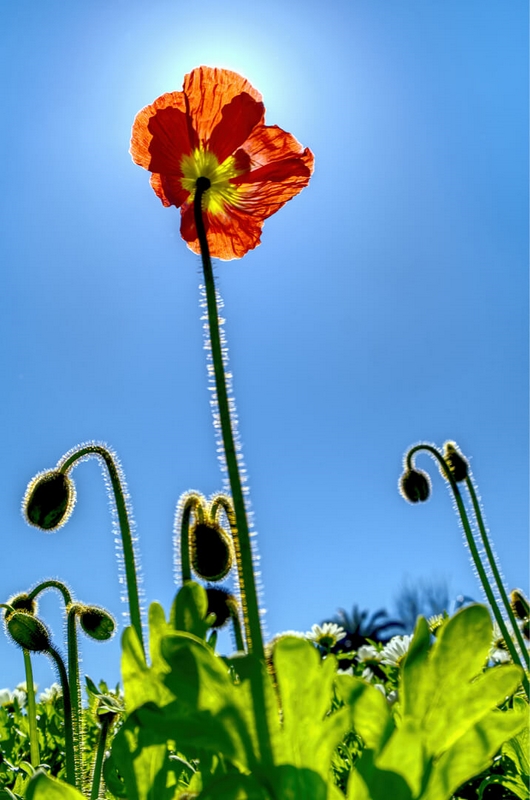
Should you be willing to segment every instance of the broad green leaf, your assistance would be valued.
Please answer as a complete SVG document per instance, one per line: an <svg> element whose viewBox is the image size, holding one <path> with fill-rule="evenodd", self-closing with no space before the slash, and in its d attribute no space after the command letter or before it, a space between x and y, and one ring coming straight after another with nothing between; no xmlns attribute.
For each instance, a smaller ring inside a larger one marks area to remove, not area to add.
<svg viewBox="0 0 530 800"><path fill-rule="evenodd" d="M514 737L503 744L502 753L510 758L527 784L530 776L530 765L529 761L530 749L530 722L528 701L521 697L514 697L514 708L521 710L526 715L528 724Z"/></svg>
<svg viewBox="0 0 530 800"><path fill-rule="evenodd" d="M415 719L405 718L399 728L395 730L383 752L376 759L377 769L390 771L403 777L411 790L411 794L415 797L419 796L428 762L420 730Z"/></svg>
<svg viewBox="0 0 530 800"><path fill-rule="evenodd" d="M277 642L273 652L273 659L279 688L283 721L280 752L276 753L276 763L290 764L302 768L308 768L316 772L327 782L333 752L351 725L349 708L344 708L329 714L336 673L336 659L330 655L323 661L315 647L309 642L296 637L283 637Z"/></svg>
<svg viewBox="0 0 530 800"><path fill-rule="evenodd" d="M378 766L375 760L375 755L373 751L367 748L363 752L361 757L356 763L355 768L368 788L370 800L413 800L413 795L409 786L403 777L392 770L386 770Z"/></svg>
<svg viewBox="0 0 530 800"><path fill-rule="evenodd" d="M411 642L411 651L404 661L401 688L404 718L413 717L423 730L423 738L429 754L436 755L442 753L491 710L504 701L506 697L513 693L520 681L521 672L519 667L508 665L488 670L481 675L489 651L492 633L491 619L485 606L474 605L457 612L444 626L439 637L428 653L426 649L425 628L420 619L416 631L420 637L420 647Z"/></svg>
<svg viewBox="0 0 530 800"><path fill-rule="evenodd" d="M38 773L29 781L26 792L26 800L85 800L84 796L75 788L69 784L49 776L42 772Z"/></svg>
<svg viewBox="0 0 530 800"><path fill-rule="evenodd" d="M174 786L168 786L168 772L175 768L175 762L170 761L167 744L157 742L156 738L150 730L141 725L138 713L133 713L127 720L117 733L112 746L112 757L119 770L125 784L127 800L171 800L174 792Z"/></svg>
<svg viewBox="0 0 530 800"><path fill-rule="evenodd" d="M421 800L447 800L463 784L487 768L504 742L512 737L527 725L527 713L522 709L513 709L509 711L492 710L472 727L438 758L434 767L425 793ZM501 668L496 667L494 671Z"/></svg>
<svg viewBox="0 0 530 800"><path fill-rule="evenodd" d="M394 727L388 704L381 692L361 679L348 675L339 675L336 680L337 690L341 698L345 703L350 712L351 723L356 732L361 736L366 746L379 753Z"/></svg>
<svg viewBox="0 0 530 800"><path fill-rule="evenodd" d="M186 581L179 591L173 603L170 616L171 627L176 630L190 633L201 639L205 639L210 626L206 621L208 604L207 594L204 588L199 584L192 581Z"/></svg>
<svg viewBox="0 0 530 800"><path fill-rule="evenodd" d="M160 653L160 643L163 637L173 629L166 621L163 609L158 603L152 603L149 609L149 647L152 666L146 664L142 647L133 628L129 627L124 630L122 638L122 652L121 669L124 688L126 709L129 714L145 703L152 702L162 706L174 700L174 696L163 683L163 676L169 672L169 668Z"/></svg>

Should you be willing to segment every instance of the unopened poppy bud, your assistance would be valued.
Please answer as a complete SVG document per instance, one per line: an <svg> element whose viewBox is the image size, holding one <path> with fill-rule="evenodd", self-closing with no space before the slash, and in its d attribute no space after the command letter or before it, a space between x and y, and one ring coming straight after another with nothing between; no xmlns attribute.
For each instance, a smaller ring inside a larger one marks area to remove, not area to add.
<svg viewBox="0 0 530 800"><path fill-rule="evenodd" d="M412 469L405 471L401 477L399 484L399 491L406 500L413 503L426 501L430 494L430 481L429 477L425 472Z"/></svg>
<svg viewBox="0 0 530 800"><path fill-rule="evenodd" d="M526 619L523 623L521 627L522 632L524 637L528 640L530 640L530 620Z"/></svg>
<svg viewBox="0 0 530 800"><path fill-rule="evenodd" d="M232 595L229 591L222 588L212 587L206 587L206 591L208 602L207 614L215 614L215 620L210 627L215 628L222 628L230 618L233 613L237 611L238 605L236 597Z"/></svg>
<svg viewBox="0 0 530 800"><path fill-rule="evenodd" d="M29 614L22 611L16 611L8 617L6 622L8 631L15 643L27 651L40 652L49 651L51 644L49 633L44 624L37 618Z"/></svg>
<svg viewBox="0 0 530 800"><path fill-rule="evenodd" d="M66 474L57 470L53 470L37 475L28 485L23 502L23 511L28 523L47 531L55 530L65 523L69 517L74 507L76 497L74 484Z"/></svg>
<svg viewBox="0 0 530 800"><path fill-rule="evenodd" d="M469 466L467 461L461 454L456 447L454 442L449 442L449 441L444 444L444 449L443 456L451 472L455 482L463 481L467 477Z"/></svg>
<svg viewBox="0 0 530 800"><path fill-rule="evenodd" d="M217 523L207 522L199 522L190 530L191 562L194 570L203 580L216 581L222 580L228 573L232 567L233 559L232 546L230 537Z"/></svg>
<svg viewBox="0 0 530 800"><path fill-rule="evenodd" d="M530 616L530 604L520 589L514 589L510 594L510 604L515 616L521 620L527 620Z"/></svg>
<svg viewBox="0 0 530 800"><path fill-rule="evenodd" d="M79 614L79 621L82 628L85 633L92 638L99 641L105 641L111 638L115 632L116 624L114 619L111 614L102 608L94 606L86 606Z"/></svg>
<svg viewBox="0 0 530 800"><path fill-rule="evenodd" d="M25 593L22 593L11 598L8 603L13 609L27 613L31 615L35 615L37 611L37 604L36 600ZM6 620L9 616L11 612L6 612Z"/></svg>

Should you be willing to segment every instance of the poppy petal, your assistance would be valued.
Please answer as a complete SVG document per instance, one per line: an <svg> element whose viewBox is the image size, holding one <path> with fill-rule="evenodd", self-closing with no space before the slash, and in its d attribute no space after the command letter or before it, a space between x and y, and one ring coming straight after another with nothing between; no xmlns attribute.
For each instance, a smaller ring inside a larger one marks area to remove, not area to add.
<svg viewBox="0 0 530 800"><path fill-rule="evenodd" d="M183 88L187 103L187 110L195 131L203 144L210 139L215 128L221 121L223 107L230 103L234 97L243 93L247 94L258 103L262 101L262 97L245 78L230 70L200 66L185 76Z"/></svg>
<svg viewBox="0 0 530 800"><path fill-rule="evenodd" d="M151 175L150 183L153 189L162 202L164 206L168 207L172 205L179 207L183 205L189 198L189 192L182 188L180 177L176 175L162 175L155 173Z"/></svg>
<svg viewBox="0 0 530 800"><path fill-rule="evenodd" d="M250 171L231 179L231 183L238 185L245 183L253 183L261 181L283 181L291 177L305 177L309 178L311 175L311 169L304 163L308 160L305 153L300 157L285 159L267 164L255 170Z"/></svg>
<svg viewBox="0 0 530 800"><path fill-rule="evenodd" d="M232 206L226 208L226 213L221 215L204 214L205 225L207 234L210 256L224 260L230 260L244 256L247 252L259 245L263 223L263 217L255 217L249 214L243 209L238 209ZM191 250L197 254L201 254L195 226L193 205L189 205L186 209L182 209L181 234Z"/></svg>
<svg viewBox="0 0 530 800"><path fill-rule="evenodd" d="M171 172L179 169L180 158L183 153L189 153L194 145L190 138L190 127L186 120L186 105L184 92L167 93L156 99L154 103L143 108L136 116L133 124L130 151L133 161L137 164L153 172ZM161 142L156 141L160 135ZM176 135L176 142L172 139Z"/></svg>
<svg viewBox="0 0 530 800"><path fill-rule="evenodd" d="M221 164L245 142L256 125L263 122L264 114L264 104L256 101L245 92L235 97L226 105L222 108L221 119L213 131L207 146L216 156Z"/></svg>

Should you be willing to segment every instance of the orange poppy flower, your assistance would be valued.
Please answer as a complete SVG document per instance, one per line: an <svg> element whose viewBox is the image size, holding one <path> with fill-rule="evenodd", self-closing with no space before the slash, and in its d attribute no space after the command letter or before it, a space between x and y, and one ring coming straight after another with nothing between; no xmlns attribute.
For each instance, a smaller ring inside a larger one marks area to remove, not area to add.
<svg viewBox="0 0 530 800"><path fill-rule="evenodd" d="M308 148L303 149L294 137L277 126L265 126L263 98L243 77L229 70L200 66L184 77L183 91L164 94L138 113L133 124L130 152L134 162L152 172L151 185L163 204L181 209L181 235L195 253L200 252L193 207L196 181L201 176L209 179L210 186L203 195L203 214L211 256L227 260L240 257L259 244L263 222L307 185L313 170L314 156Z"/></svg>

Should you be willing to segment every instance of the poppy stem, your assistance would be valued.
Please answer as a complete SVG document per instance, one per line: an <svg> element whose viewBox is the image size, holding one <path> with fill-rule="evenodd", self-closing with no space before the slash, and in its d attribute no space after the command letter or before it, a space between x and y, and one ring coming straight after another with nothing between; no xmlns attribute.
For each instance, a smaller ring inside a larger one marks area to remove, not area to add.
<svg viewBox="0 0 530 800"><path fill-rule="evenodd" d="M451 486L458 510L468 546L485 594L488 600L495 619L514 663L522 668L523 674L521 679L526 695L530 699L530 685L528 675L524 668L519 655L511 637L489 581L476 544L459 488L448 465L443 457L437 449L427 444L419 444L410 449L406 458L407 469L413 469L413 457L415 453L422 450L426 451L438 461L443 476Z"/></svg>
<svg viewBox="0 0 530 800"><path fill-rule="evenodd" d="M138 584L138 561L135 555L130 512L127 502L127 496L123 486L124 480L119 464L114 456L106 447L96 444L88 444L71 451L59 461L57 468L66 475L78 460L82 460L89 456L94 455L102 459L107 469L120 531L125 571L130 622L136 633L145 654L145 647L143 635Z"/></svg>
<svg viewBox="0 0 530 800"><path fill-rule="evenodd" d="M225 455L237 528L237 540L240 559L240 580L247 647L249 652L264 660L264 651L255 578L254 573L250 536L234 438L232 427L221 345L221 339L214 277L202 212L202 200L204 193L210 186L210 180L200 176L197 180L194 202L194 212L196 228L200 246L205 284L211 348L220 421Z"/></svg>

